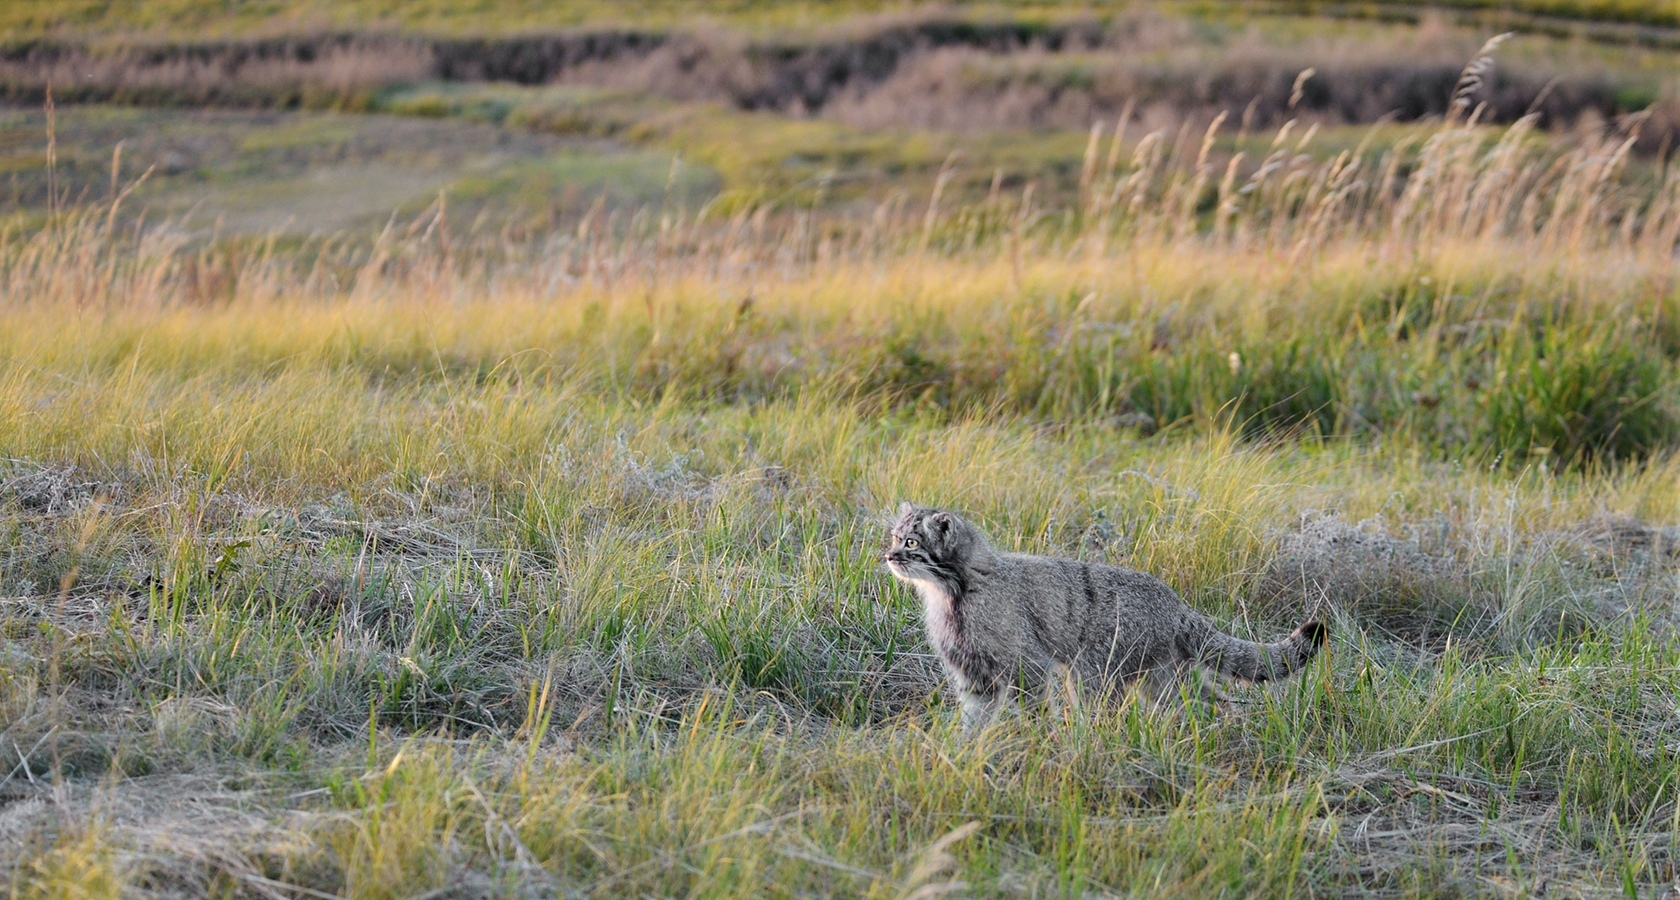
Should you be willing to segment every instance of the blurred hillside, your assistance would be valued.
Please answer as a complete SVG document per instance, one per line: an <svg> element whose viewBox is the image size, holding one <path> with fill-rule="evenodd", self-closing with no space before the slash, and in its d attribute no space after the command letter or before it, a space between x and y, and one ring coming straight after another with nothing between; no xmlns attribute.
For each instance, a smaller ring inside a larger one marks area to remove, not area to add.
<svg viewBox="0 0 1680 900"><path fill-rule="evenodd" d="M1160 4L508 3L491 16L470 2L210 3L194 0L133 3L19 1L0 11L0 99L11 108L0 128L0 210L37 217L57 188L66 203L146 175L136 199L155 211L255 234L307 220L313 233L420 210L444 194L465 203L465 213L536 229L575 220L592 204L790 202L805 205L928 191L940 177L968 195L1036 180L1048 195L1077 190L1092 129L1186 143L1223 116L1215 161L1245 149L1250 136L1292 120L1322 136L1307 152L1327 153L1407 139L1407 124L1441 120L1458 102L1476 122L1504 125L1530 115L1541 140L1619 133L1653 166L1680 140L1680 35L1673 3L1337 4ZM63 111L49 174L44 106L49 94ZM1471 59L1479 58L1472 91L1457 93ZM156 108L198 110L189 116L147 116ZM1512 34L1483 54L1489 36Z"/></svg>
<svg viewBox="0 0 1680 900"><path fill-rule="evenodd" d="M611 24L658 30L706 20L759 30L816 28L862 15L899 15L932 6L948 15L1045 21L1070 15L1106 17L1152 6L1204 16L1239 18L1252 15L1305 15L1392 21L1414 19L1430 8L1464 18L1495 19L1558 32L1587 22L1659 28L1680 26L1680 5L1670 0L1444 0L1432 3L1316 2L1312 0L1265 0L1253 3L1217 2L1138 3L1125 0L1087 3L979 0L947 0L938 4L842 0L796 0L787 3L758 0L583 0L511 0L494 4L493 16L485 5L464 0L405 2L398 0L303 0L223 3L210 0L153 0L118 2L103 0L12 0L0 14L0 33L10 39L147 35L158 39L293 34L325 29L407 31L434 34L511 34L558 28Z"/></svg>

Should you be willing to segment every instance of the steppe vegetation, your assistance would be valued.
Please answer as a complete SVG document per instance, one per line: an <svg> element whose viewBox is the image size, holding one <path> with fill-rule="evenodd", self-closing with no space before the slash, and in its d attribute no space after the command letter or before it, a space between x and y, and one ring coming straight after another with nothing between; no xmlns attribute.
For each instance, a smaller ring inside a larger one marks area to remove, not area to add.
<svg viewBox="0 0 1680 900"><path fill-rule="evenodd" d="M230 131L183 172L137 169L57 142L156 114L100 107L7 113L55 146L13 181L15 218L0 238L0 867L18 896L936 895L1659 895L1680 876L1680 649L1674 635L1680 578L1680 171L1639 143L1654 115L1559 125L1537 112L1492 125L1487 62L1453 74L1438 117L1366 127L1304 110L1306 79L1292 81L1273 122L1132 116L1087 131L999 132L776 116L613 87L422 84L381 89L381 113L437 147L440 173L482 133L533 143L486 167L551 165L554 154L640 159L548 221L496 221L490 200L524 190L515 173L470 217L445 196L323 235L249 236L194 225L174 202L201 178L236 182L270 166L421 164L373 118L228 110L166 127ZM1139 705L1014 716L970 742L958 734L912 598L879 569L881 516L903 498L967 510L1004 546L1123 563L1155 572L1235 634L1269 638L1316 614L1333 626L1328 656L1297 682L1236 692L1224 715Z"/></svg>

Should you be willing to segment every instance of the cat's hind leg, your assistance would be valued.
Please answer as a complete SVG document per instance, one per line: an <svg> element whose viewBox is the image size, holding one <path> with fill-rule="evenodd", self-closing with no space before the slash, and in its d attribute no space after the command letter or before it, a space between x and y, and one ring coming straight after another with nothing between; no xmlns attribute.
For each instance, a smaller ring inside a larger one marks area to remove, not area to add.
<svg viewBox="0 0 1680 900"><path fill-rule="evenodd" d="M1229 708L1229 699L1219 690L1211 677L1192 666L1178 665L1158 667L1149 671L1140 686L1146 699L1158 709L1178 706L1195 713L1213 714Z"/></svg>

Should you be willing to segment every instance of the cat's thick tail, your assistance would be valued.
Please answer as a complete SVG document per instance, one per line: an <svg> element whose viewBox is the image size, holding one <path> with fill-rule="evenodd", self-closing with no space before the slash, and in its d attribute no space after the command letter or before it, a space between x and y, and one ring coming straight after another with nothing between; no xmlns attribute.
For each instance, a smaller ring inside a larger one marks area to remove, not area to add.
<svg viewBox="0 0 1680 900"><path fill-rule="evenodd" d="M1328 641L1328 628L1318 621L1310 621L1303 624L1287 637L1279 641L1265 644L1244 640L1210 628L1198 655L1198 661L1227 677L1254 683L1287 677L1304 667Z"/></svg>

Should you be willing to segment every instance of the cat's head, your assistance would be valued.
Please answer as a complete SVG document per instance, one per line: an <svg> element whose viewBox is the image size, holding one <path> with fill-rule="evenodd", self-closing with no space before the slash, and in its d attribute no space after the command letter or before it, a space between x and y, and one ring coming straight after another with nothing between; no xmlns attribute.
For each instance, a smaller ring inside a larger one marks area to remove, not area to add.
<svg viewBox="0 0 1680 900"><path fill-rule="evenodd" d="M959 515L948 511L922 507L906 502L899 507L898 516L890 526L883 558L893 575L906 580L925 579L943 581L949 580L956 569L967 564L976 550L984 546L984 539L974 527Z"/></svg>

